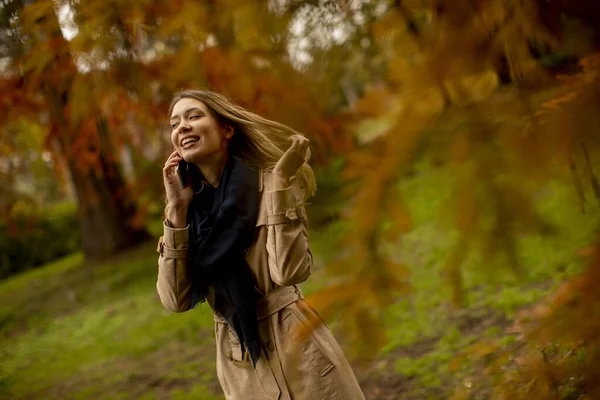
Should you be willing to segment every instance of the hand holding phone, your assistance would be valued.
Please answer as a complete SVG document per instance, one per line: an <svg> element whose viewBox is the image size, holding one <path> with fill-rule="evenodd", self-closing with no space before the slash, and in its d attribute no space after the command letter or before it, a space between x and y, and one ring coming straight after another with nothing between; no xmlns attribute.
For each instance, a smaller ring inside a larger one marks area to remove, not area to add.
<svg viewBox="0 0 600 400"><path fill-rule="evenodd" d="M163 169L163 177L167 200L170 211L182 214L184 223L187 209L193 198L193 190L191 185L187 185L188 173L187 163L183 159L177 152L172 152L166 162ZM173 217L173 219L183 219ZM173 222L169 216L170 221Z"/></svg>

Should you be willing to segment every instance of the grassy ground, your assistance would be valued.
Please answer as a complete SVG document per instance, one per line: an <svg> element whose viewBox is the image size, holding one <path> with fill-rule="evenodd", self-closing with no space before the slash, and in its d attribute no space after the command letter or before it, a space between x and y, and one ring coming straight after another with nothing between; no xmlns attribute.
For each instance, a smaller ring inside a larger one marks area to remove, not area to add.
<svg viewBox="0 0 600 400"><path fill-rule="evenodd" d="M463 270L466 290L466 307L457 311L450 303L451 294L447 284L441 278L441 268L456 237L447 225L446 200L443 195L449 193L452 176L442 170L420 171L417 178L403 182L399 188L413 216L416 229L404 236L395 250L398 260L411 267L412 295L401 298L385 312L388 343L372 366L361 374L361 382L367 398L380 400L437 399L449 398L457 386L469 386L472 399L489 399L486 387L489 383L473 381L482 377L467 360L451 370L450 365L470 345L482 340L497 339L505 346L511 346L518 338L505 332L518 312L539 300L581 269L581 261L575 254L589 243L600 226L600 208L597 202L591 205L588 201L584 215L571 187L560 184L547 185L537 196L537 208L541 215L556 228L556 234L550 237L531 236L523 235L519 242L519 253L524 276L517 279L502 262L483 259L475 253L471 254ZM333 226L331 234L313 235L314 246L325 261L334 254L327 241L341 228Z"/></svg>
<svg viewBox="0 0 600 400"><path fill-rule="evenodd" d="M214 370L214 348L211 313L206 306L185 314L171 314L162 308L155 292L156 266L155 243L148 243L121 256L92 265L85 265L79 253L0 283L0 399L157 399L222 399ZM444 172L422 174L400 186L415 217L416 229L404 237L396 250L398 258L412 266L413 294L408 298L399 297L398 302L386 311L386 330L390 340L373 365L357 370L368 399L445 399L454 385L465 384L473 372L467 363L451 373L448 365L462 349L482 338L499 336L507 345L517 340L503 331L519 309L533 303L581 266L573 253L588 242L599 222L597 208L582 216L569 190L559 185L548 187L540 196L539 209L560 228L558 235L551 238L523 237L521 254L529 279L518 281L491 264L473 256L466 267L467 308L454 312L448 305L449 293L438 273L453 238L451 232L438 223L438 210L444 203L439 193L443 192ZM344 226L335 223L327 231L313 232L311 240L317 263L314 274L304 288L309 293L321 284L319 268L334 254L332 243ZM486 398L480 392L472 398ZM158 233L160 224L151 228Z"/></svg>

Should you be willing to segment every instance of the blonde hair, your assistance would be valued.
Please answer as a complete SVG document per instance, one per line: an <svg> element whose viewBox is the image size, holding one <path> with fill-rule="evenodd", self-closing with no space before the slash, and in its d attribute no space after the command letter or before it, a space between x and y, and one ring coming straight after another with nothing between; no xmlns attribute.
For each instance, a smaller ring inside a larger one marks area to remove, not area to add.
<svg viewBox="0 0 600 400"><path fill-rule="evenodd" d="M229 146L230 154L252 168L272 170L281 157L291 145L289 138L300 133L285 125L269 120L249 111L234 103L226 97L220 94L206 90L186 90L175 94L171 103L168 114L170 118L176 103L185 98L191 98L202 102L214 115L220 123L232 126L235 132ZM296 176L304 193L305 200L309 198L316 192L316 182L313 169L305 162L297 171Z"/></svg>

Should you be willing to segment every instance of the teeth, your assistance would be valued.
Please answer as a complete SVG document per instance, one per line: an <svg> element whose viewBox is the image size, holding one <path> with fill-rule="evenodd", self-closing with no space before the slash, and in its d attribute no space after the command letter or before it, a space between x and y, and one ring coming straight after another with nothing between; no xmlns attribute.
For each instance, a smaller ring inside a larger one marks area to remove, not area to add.
<svg viewBox="0 0 600 400"><path fill-rule="evenodd" d="M195 142L199 139L195 138L188 138L183 141L182 142L182 146L184 146L189 143L191 142Z"/></svg>

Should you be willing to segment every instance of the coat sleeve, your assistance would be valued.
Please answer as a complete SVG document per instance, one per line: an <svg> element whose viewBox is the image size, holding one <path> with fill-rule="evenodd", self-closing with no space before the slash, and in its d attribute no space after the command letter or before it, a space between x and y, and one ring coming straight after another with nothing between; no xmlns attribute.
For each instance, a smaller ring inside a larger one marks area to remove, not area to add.
<svg viewBox="0 0 600 400"><path fill-rule="evenodd" d="M312 255L309 248L306 213L304 203L298 182L294 179L288 188L276 190L265 186L265 191L267 210L267 247L269 271L271 279L275 284L282 286L288 286L301 283L310 276L312 264Z"/></svg>
<svg viewBox="0 0 600 400"><path fill-rule="evenodd" d="M158 268L157 291L163 306L171 311L179 313L191 309L192 285L188 275L188 234L189 226L181 229L171 228L164 224L164 234L159 240L157 250L159 254L158 263Z"/></svg>

